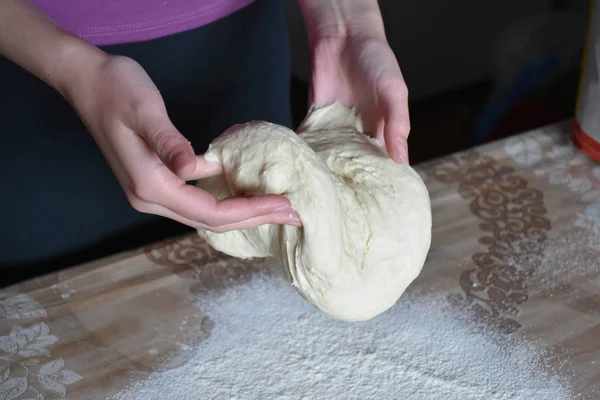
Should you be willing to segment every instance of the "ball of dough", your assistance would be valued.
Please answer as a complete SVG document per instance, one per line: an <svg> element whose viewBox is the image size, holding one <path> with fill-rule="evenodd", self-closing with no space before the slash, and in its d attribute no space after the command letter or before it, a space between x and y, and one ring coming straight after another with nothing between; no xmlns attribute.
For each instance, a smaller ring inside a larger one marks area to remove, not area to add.
<svg viewBox="0 0 600 400"><path fill-rule="evenodd" d="M265 225L257 228L223 233L199 232L213 248L234 257L247 258L272 256L280 261L288 278L301 294L319 310L337 319L348 321L368 320L390 308L420 272L429 249L431 236L431 209L427 189L417 173L408 165L394 163L379 143L362 133L362 123L355 111L337 103L311 110L296 134L285 127L264 122L253 122L232 127L211 145L205 159L223 164L224 174L198 181L198 186L220 199L240 195L280 194L288 197L302 220L303 228L280 225Z"/></svg>

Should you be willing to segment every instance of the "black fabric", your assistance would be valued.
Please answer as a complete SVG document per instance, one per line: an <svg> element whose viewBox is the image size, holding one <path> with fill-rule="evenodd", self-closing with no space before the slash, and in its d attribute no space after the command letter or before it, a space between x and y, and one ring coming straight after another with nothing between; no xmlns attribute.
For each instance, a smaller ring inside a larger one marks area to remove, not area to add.
<svg viewBox="0 0 600 400"><path fill-rule="evenodd" d="M165 219L138 213L130 207L119 185L91 137L67 102L42 82L8 61L0 58L0 180L2 187L0 198L0 284L5 284L52 269L68 266L185 231L185 227ZM203 152L214 137L233 124L254 120L265 120L290 126L291 116L289 106L290 58L282 2L278 0L261 0L226 18L195 30L151 41L103 47L107 52L132 57L143 66L159 88L175 126L190 140L197 152Z"/></svg>

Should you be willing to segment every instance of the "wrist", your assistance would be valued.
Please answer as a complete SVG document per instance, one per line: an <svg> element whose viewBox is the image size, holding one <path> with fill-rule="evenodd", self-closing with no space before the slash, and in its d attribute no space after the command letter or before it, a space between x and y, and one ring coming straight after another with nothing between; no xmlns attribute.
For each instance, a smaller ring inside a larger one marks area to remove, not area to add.
<svg viewBox="0 0 600 400"><path fill-rule="evenodd" d="M4 56L42 80L66 96L73 84L73 80L77 81L80 74L92 64L98 62L103 53L98 49L66 31L49 19L45 13L28 1L16 0L0 0L0 56Z"/></svg>
<svg viewBox="0 0 600 400"><path fill-rule="evenodd" d="M109 56L98 48L80 39L73 37L69 37L59 46L56 56L56 61L52 66L49 75L49 84L69 101L72 102L74 98L78 98L77 93L92 79L94 75L106 61Z"/></svg>
<svg viewBox="0 0 600 400"><path fill-rule="evenodd" d="M354 38L386 40L382 17L376 0L336 1L308 0L297 0L300 6L307 31L310 45L313 48L323 41L338 40L343 40Z"/></svg>

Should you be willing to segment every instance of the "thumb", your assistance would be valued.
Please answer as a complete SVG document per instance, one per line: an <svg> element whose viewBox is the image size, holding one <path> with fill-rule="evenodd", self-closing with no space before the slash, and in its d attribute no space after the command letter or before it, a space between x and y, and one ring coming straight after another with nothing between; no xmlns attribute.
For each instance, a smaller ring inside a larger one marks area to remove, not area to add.
<svg viewBox="0 0 600 400"><path fill-rule="evenodd" d="M147 142L154 150L164 165L168 167L172 172L181 177L188 175L196 170L197 159L190 143L175 127L169 120L160 124L153 124L153 130L146 129L142 135Z"/></svg>

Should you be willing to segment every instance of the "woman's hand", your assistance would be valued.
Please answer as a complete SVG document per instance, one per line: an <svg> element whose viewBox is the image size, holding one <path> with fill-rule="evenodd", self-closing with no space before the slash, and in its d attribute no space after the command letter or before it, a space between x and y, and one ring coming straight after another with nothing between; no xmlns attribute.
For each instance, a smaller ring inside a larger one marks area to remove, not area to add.
<svg viewBox="0 0 600 400"><path fill-rule="evenodd" d="M313 104L322 105L338 101L349 106L356 105L365 122L365 128L385 146L391 158L397 162L408 163L407 139L410 131L410 124L408 106L408 91L396 59L385 39L354 36L338 38L326 38L318 40L313 47L313 70L310 99Z"/></svg>
<svg viewBox="0 0 600 400"><path fill-rule="evenodd" d="M201 156L195 155L191 145L173 125L169 118L163 101L156 87L141 66L131 59L123 57L106 56L92 66L88 66L82 78L73 82L67 92L67 97L93 136L119 181L131 205L138 211L164 216L195 228L219 232L237 229L245 229L265 224L285 224L300 226L299 218L291 208L289 200L282 196L271 195L243 198L235 198L218 201L208 193L185 182L222 173L221 165L208 162Z"/></svg>
<svg viewBox="0 0 600 400"><path fill-rule="evenodd" d="M339 101L348 106L356 106L365 122L365 128L384 145L392 158L397 162L408 163L407 139L410 131L410 123L408 107L408 91L397 61L386 39L380 11L376 0L357 0L345 2L329 0L298 0L306 24L312 51L312 77L310 101L317 106Z"/></svg>

